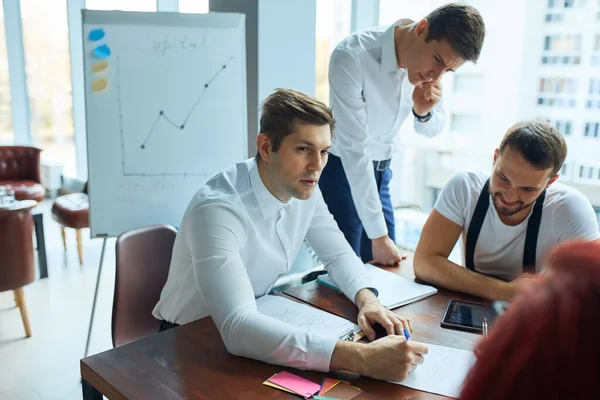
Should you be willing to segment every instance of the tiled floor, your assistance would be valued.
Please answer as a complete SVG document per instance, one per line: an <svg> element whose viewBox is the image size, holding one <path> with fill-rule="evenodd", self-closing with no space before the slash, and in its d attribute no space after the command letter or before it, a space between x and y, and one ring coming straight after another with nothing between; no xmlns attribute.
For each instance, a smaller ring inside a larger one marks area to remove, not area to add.
<svg viewBox="0 0 600 400"><path fill-rule="evenodd" d="M103 239L89 239L89 230L83 231L84 264L80 266L77 258L75 230L67 230L67 253L63 249L59 226L51 219L50 210L51 202L46 201L40 205L44 210L44 219L49 278L36 281L24 288L33 336L26 339L19 310L15 306L12 292L0 292L0 400L69 400L82 398L80 380L79 361L84 355L87 334ZM90 348L90 355L111 348L110 325L115 266L114 244L116 239L110 238L107 243Z"/></svg>

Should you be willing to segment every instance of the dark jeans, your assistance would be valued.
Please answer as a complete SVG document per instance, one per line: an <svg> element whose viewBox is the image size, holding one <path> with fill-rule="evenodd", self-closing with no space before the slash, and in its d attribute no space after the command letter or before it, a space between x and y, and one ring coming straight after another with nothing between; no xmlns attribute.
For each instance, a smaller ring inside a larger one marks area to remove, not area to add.
<svg viewBox="0 0 600 400"><path fill-rule="evenodd" d="M357 212L351 193L349 183L339 157L330 154L328 162L322 173L319 184L324 200L342 232L355 252L365 263L373 260L371 240L367 236ZM377 171L373 168L374 173L386 223L389 237L395 241L395 227L393 209L389 189L389 184L393 172L388 168L382 171Z"/></svg>
<svg viewBox="0 0 600 400"><path fill-rule="evenodd" d="M162 332L179 326L178 324L167 322L169 321L161 320L160 325L159 332Z"/></svg>

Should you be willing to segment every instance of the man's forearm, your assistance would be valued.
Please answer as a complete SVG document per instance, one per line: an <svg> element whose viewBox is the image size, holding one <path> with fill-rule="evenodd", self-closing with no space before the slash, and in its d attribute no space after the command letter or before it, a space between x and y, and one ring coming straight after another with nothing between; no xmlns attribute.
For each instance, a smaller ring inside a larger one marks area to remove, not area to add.
<svg viewBox="0 0 600 400"><path fill-rule="evenodd" d="M361 309L367 302L374 301L379 301L378 298L373 291L368 288L364 288L359 291L358 292L355 297L354 302L359 309Z"/></svg>
<svg viewBox="0 0 600 400"><path fill-rule="evenodd" d="M426 256L415 254L414 265L415 276L434 285L441 286L453 290L474 295L493 300L506 300L512 296L512 289L509 284L498 279L474 272L460 266L440 255L426 255Z"/></svg>
<svg viewBox="0 0 600 400"><path fill-rule="evenodd" d="M338 370L342 370L360 374L364 374L366 361L364 352L367 345L358 342L338 341L331 356L330 367L330 371Z"/></svg>

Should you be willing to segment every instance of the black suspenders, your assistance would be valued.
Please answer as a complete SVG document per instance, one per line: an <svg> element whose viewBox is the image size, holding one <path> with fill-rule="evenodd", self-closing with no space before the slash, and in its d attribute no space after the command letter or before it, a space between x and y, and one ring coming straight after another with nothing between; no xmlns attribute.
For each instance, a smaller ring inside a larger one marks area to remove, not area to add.
<svg viewBox="0 0 600 400"><path fill-rule="evenodd" d="M466 237L466 245L465 260L466 266L470 271L475 271L474 258L475 247L489 206L489 178L485 184L480 194ZM543 207L546 191L544 190L540 195L534 204L532 213L527 224L526 238L525 242L523 260L523 272L535 273L536 253L537 242Z"/></svg>

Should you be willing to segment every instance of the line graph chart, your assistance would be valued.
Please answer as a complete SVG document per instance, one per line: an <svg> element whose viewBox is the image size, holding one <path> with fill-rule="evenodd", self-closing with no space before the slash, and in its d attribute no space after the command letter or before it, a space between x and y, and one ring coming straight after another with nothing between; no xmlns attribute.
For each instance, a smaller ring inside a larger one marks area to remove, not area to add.
<svg viewBox="0 0 600 400"><path fill-rule="evenodd" d="M202 119L202 113L211 113L201 109L212 106L212 102L206 103L201 100L206 97L208 89L214 86L213 84L227 69L234 57L228 57L209 78L199 86L200 90L194 99L190 102L191 106L179 119L163 107L156 107L160 108L150 124L146 125L148 130L141 135L139 130L143 125L143 121L135 123L137 133L127 129L128 125L125 120L128 114L131 119L131 114L124 110L123 102L121 58L116 56L116 82L118 115L122 157L122 175L127 176L140 176L144 177L161 176L197 176L210 177L211 174L191 170L183 171L181 169L171 170L167 167L158 172L145 170L152 166L151 159L159 152L168 151L171 146L177 147L175 141L167 135L168 131L188 132L188 138L197 137L202 134L202 128L198 126L198 122L190 125L191 118ZM160 93L157 93L155 103L162 100ZM181 114L181 106L174 111ZM152 149L152 154L143 155ZM149 112L144 109L146 118ZM135 144L137 152L133 146Z"/></svg>
<svg viewBox="0 0 600 400"><path fill-rule="evenodd" d="M175 128L182 130L184 130L186 124L190 117L194 112L211 83L224 71L233 58L232 56L222 67L208 82L204 84L203 89L200 93L197 99L185 118L182 123L178 124L174 122L165 112L164 110L160 110L156 119L151 128L149 132L146 136L143 142L140 146L141 149L145 149L146 145L155 131L157 126L161 120L165 120L169 124Z"/></svg>

